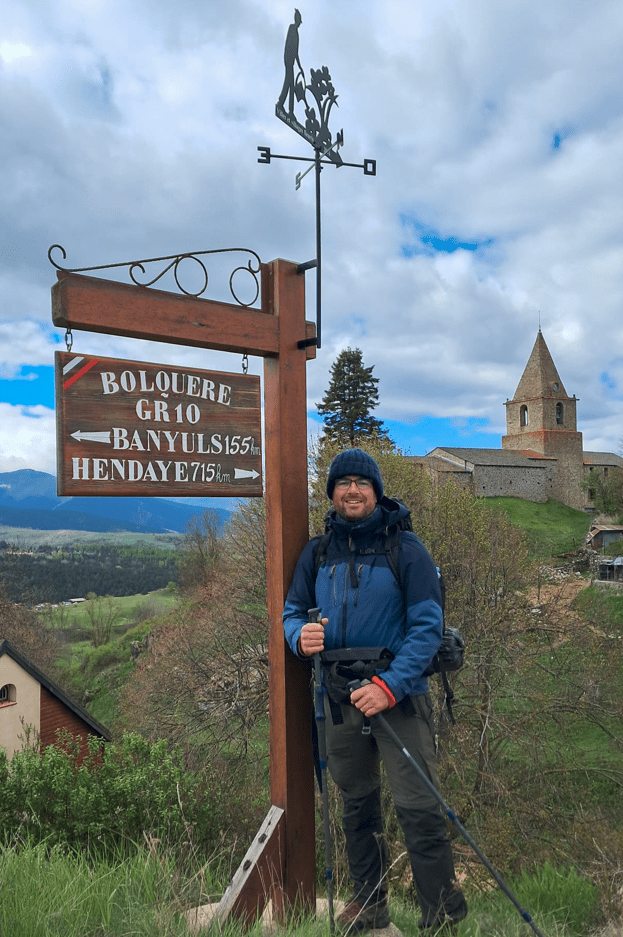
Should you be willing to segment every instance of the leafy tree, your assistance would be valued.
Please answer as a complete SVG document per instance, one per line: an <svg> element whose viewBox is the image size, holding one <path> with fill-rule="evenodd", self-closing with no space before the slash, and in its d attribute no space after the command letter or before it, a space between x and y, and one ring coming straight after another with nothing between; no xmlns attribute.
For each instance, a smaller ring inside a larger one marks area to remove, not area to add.
<svg viewBox="0 0 623 937"><path fill-rule="evenodd" d="M372 376L373 366L364 367L361 350L348 348L338 355L331 368L331 379L330 384L321 402L316 405L318 411L323 417L325 437L343 446L357 446L363 438L374 436L387 436L381 421L373 417L370 412L378 405L378 379Z"/></svg>
<svg viewBox="0 0 623 937"><path fill-rule="evenodd" d="M179 570L178 577L180 586L184 589L192 589L197 586L208 588L219 560L221 549L219 541L219 522L218 515L213 511L205 510L200 517L193 516L187 525L184 542L179 562Z"/></svg>
<svg viewBox="0 0 623 937"><path fill-rule="evenodd" d="M588 493L598 513L614 516L619 516L623 514L623 470L616 467L611 467L606 475L593 467L581 480L581 488Z"/></svg>
<svg viewBox="0 0 623 937"><path fill-rule="evenodd" d="M119 616L119 611L111 595L99 596L90 591L86 596L85 610L89 621L89 630L94 648L110 642L113 627Z"/></svg>
<svg viewBox="0 0 623 937"><path fill-rule="evenodd" d="M36 615L33 611L22 606L14 604L7 595L2 581L0 579L0 640L5 639L33 663L54 679L58 681L59 677L55 664L59 651L59 640L57 632L47 627Z"/></svg>
<svg viewBox="0 0 623 937"><path fill-rule="evenodd" d="M262 499L251 499L241 503L218 541L210 512L205 513L203 529L191 528L180 576L187 603L153 631L151 648L142 658L124 694L124 712L133 725L150 735L155 731L180 744L192 746L196 758L201 747L208 747L207 759L246 760L249 750L266 729L268 666L267 638L265 505ZM237 761L237 771L243 771L242 763Z"/></svg>
<svg viewBox="0 0 623 937"><path fill-rule="evenodd" d="M225 563L230 580L236 580L245 593L249 602L259 601L265 605L266 591L266 507L264 499L252 498L245 502L239 502L237 509L232 515L225 529L223 541Z"/></svg>

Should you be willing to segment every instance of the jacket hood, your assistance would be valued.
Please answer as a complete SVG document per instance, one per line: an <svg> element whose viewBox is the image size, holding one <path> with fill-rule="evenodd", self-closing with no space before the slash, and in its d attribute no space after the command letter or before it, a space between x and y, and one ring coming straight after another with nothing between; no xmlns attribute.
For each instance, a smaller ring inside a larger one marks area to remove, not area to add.
<svg viewBox="0 0 623 937"><path fill-rule="evenodd" d="M385 526L396 524L410 515L410 510L400 501L385 496L377 503L383 513Z"/></svg>

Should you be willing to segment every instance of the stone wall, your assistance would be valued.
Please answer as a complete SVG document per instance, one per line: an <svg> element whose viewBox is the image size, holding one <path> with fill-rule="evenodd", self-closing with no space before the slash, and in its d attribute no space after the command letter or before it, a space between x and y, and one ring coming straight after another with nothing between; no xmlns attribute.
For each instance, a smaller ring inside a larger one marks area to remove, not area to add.
<svg viewBox="0 0 623 937"><path fill-rule="evenodd" d="M485 497L505 496L516 497L536 502L544 502L551 497L555 497L552 493L556 470L556 463L547 463L530 466L502 466L498 465L484 466L479 466L475 469L473 483L473 493L478 496Z"/></svg>
<svg viewBox="0 0 623 937"><path fill-rule="evenodd" d="M582 510L588 506L587 497L579 486L584 472L582 434L574 430L553 430L543 429L530 431L527 426L521 434L502 437L502 448L506 450L514 450L529 449L556 459L556 468L551 477L551 488L548 496L571 507Z"/></svg>

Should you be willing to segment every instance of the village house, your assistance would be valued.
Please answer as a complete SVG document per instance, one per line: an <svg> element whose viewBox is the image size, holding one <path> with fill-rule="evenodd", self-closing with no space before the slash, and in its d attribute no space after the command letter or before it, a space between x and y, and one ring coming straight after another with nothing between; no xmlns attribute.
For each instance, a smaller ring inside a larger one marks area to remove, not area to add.
<svg viewBox="0 0 623 937"><path fill-rule="evenodd" d="M461 486L482 497L511 496L537 502L554 499L570 507L590 512L593 508L589 493L581 489L581 481L585 473L594 468L605 475L614 467L623 469L623 458L615 453L583 451L582 433L577 430L576 396L569 397L564 387L540 329L534 346L513 398L505 402L507 431L501 441L502 449L484 449L439 446L423 457L410 457L440 481L450 477Z"/></svg>
<svg viewBox="0 0 623 937"><path fill-rule="evenodd" d="M608 548L612 543L618 543L623 554L623 525L617 525L591 524L586 540L590 548L594 550L600 550Z"/></svg>
<svg viewBox="0 0 623 937"><path fill-rule="evenodd" d="M10 758L25 746L27 726L35 731L43 748L56 743L58 729L65 729L75 738L80 738L79 762L88 754L88 736L94 736L106 741L111 741L110 733L81 706L75 702L56 684L6 640L0 640L0 746Z"/></svg>

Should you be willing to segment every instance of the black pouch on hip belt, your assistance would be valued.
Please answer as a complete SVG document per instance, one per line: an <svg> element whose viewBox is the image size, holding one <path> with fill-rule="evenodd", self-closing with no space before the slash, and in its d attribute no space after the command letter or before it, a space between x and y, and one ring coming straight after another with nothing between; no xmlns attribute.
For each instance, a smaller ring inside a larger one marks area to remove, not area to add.
<svg viewBox="0 0 623 937"><path fill-rule="evenodd" d="M350 693L346 687L354 680L370 679L375 675L381 673L389 667L395 655L387 647L363 647L361 648L340 648L333 650L321 652L320 656L323 667L324 683L330 700L335 703L350 703Z"/></svg>

